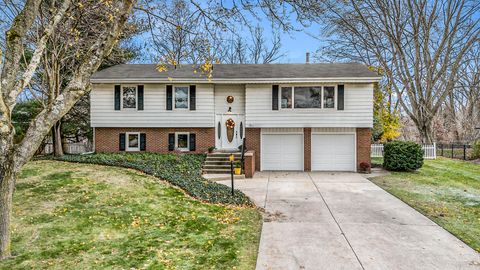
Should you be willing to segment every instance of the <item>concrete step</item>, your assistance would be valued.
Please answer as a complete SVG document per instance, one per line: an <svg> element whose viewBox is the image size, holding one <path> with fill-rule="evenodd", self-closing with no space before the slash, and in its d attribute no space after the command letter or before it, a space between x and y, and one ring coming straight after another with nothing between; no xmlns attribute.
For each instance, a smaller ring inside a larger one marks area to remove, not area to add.
<svg viewBox="0 0 480 270"><path fill-rule="evenodd" d="M230 174L230 169L213 169L207 168L209 169L202 169L202 173L205 174Z"/></svg>
<svg viewBox="0 0 480 270"><path fill-rule="evenodd" d="M230 166L230 161L220 160L206 160L204 163L204 165L226 165Z"/></svg>
<svg viewBox="0 0 480 270"><path fill-rule="evenodd" d="M218 157L212 156L208 156L207 155L206 160L222 160L229 161L229 157ZM235 159L237 159L236 156Z"/></svg>
<svg viewBox="0 0 480 270"><path fill-rule="evenodd" d="M207 154L207 157L227 157L227 159L230 155L234 154L233 155L236 157L234 158L241 157L241 153L240 152L232 153L226 153L215 152Z"/></svg>
<svg viewBox="0 0 480 270"><path fill-rule="evenodd" d="M231 165L220 165L214 164L212 165L208 164L204 164L203 167L203 169L225 169L229 170L231 169Z"/></svg>
<svg viewBox="0 0 480 270"><path fill-rule="evenodd" d="M231 179L231 175L229 174L204 174L203 177L209 180L214 181L230 180ZM245 179L245 175L241 174L243 175L234 175L234 180L238 180Z"/></svg>

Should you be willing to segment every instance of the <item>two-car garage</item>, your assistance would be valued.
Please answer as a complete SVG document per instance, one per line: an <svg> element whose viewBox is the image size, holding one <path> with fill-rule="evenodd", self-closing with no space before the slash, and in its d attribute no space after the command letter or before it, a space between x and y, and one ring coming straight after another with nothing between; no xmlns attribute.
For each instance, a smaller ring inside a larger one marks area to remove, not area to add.
<svg viewBox="0 0 480 270"><path fill-rule="evenodd" d="M310 144L305 144L304 134L303 129L262 129L261 140L261 170L304 171L304 164L305 154L310 154L311 168L312 171L356 171L356 142L355 129L344 128L340 129L332 128L311 128ZM312 147L306 150L305 147Z"/></svg>

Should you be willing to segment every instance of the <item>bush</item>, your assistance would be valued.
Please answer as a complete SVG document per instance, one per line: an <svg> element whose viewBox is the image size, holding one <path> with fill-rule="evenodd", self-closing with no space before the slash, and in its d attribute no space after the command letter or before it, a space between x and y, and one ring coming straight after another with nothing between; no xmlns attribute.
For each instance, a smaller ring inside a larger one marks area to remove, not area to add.
<svg viewBox="0 0 480 270"><path fill-rule="evenodd" d="M414 142L406 141L392 141L394 142L389 142L384 145L384 158L383 167L388 170L393 171L411 171L419 169L423 166L423 151L421 145Z"/></svg>
<svg viewBox="0 0 480 270"><path fill-rule="evenodd" d="M371 171L371 164L367 162L361 162L360 165L361 170L364 172L370 173Z"/></svg>
<svg viewBox="0 0 480 270"><path fill-rule="evenodd" d="M64 161L96 164L114 166L130 168L139 170L147 174L152 175L168 182L182 189L191 196L206 202L215 203L252 206L254 205L248 197L240 191L236 190L232 196L230 187L204 179L201 175L201 170L205 155L201 154L181 154L183 155L169 154L139 153L119 153L117 154L68 155L52 159Z"/></svg>
<svg viewBox="0 0 480 270"><path fill-rule="evenodd" d="M477 159L480 158L480 140L478 140L474 142L472 146L473 150L472 157L473 159Z"/></svg>

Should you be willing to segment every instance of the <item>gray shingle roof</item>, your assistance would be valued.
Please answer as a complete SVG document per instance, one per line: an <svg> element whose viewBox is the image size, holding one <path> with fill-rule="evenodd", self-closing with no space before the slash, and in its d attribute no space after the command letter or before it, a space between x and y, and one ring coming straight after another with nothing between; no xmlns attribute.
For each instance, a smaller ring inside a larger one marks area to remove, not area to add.
<svg viewBox="0 0 480 270"><path fill-rule="evenodd" d="M328 79L342 78L375 79L379 77L376 73L369 70L366 66L356 63L342 63L328 64L323 64L215 64L213 68L213 81L218 80L237 80L244 79L249 80L287 79L315 79L330 78ZM198 70L198 66L188 65L183 65L177 68L169 67L167 71L163 72L157 71L155 64L121 64L96 72L92 77L92 82L96 82L112 80L141 80L143 79L147 81L168 79L169 78L184 80L190 79L195 80L201 80L205 79L205 75L200 72L194 73L194 70Z"/></svg>

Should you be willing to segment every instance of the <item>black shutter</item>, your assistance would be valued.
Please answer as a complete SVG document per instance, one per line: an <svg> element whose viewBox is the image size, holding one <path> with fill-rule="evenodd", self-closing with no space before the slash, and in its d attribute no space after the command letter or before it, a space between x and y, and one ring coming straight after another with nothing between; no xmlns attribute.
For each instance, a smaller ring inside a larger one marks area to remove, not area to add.
<svg viewBox="0 0 480 270"><path fill-rule="evenodd" d="M344 110L344 85L338 85L337 93L338 95L337 106L337 110Z"/></svg>
<svg viewBox="0 0 480 270"><path fill-rule="evenodd" d="M138 110L144 110L144 86L142 85L138 85L137 92L138 90Z"/></svg>
<svg viewBox="0 0 480 270"><path fill-rule="evenodd" d="M196 85L190 85L190 110L196 110Z"/></svg>
<svg viewBox="0 0 480 270"><path fill-rule="evenodd" d="M119 136L119 151L125 151L126 138L126 134L124 133L120 133Z"/></svg>
<svg viewBox="0 0 480 270"><path fill-rule="evenodd" d="M175 148L175 135L174 133L170 133L169 135L168 133L168 149L169 151L173 151Z"/></svg>
<svg viewBox="0 0 480 270"><path fill-rule="evenodd" d="M272 85L272 110L276 110L280 109L278 107L279 100L278 102L279 90L279 86L277 85Z"/></svg>
<svg viewBox="0 0 480 270"><path fill-rule="evenodd" d="M196 135L194 133L190 133L189 136L189 150L191 151L195 151L196 149Z"/></svg>
<svg viewBox="0 0 480 270"><path fill-rule="evenodd" d="M114 90L114 109L116 110L120 110L120 106L121 90L121 86L119 85L115 85Z"/></svg>
<svg viewBox="0 0 480 270"><path fill-rule="evenodd" d="M166 110L172 110L173 100L173 89L172 85L167 85L166 88Z"/></svg>
<svg viewBox="0 0 480 270"><path fill-rule="evenodd" d="M146 151L146 134L144 133L140 133L140 151Z"/></svg>

